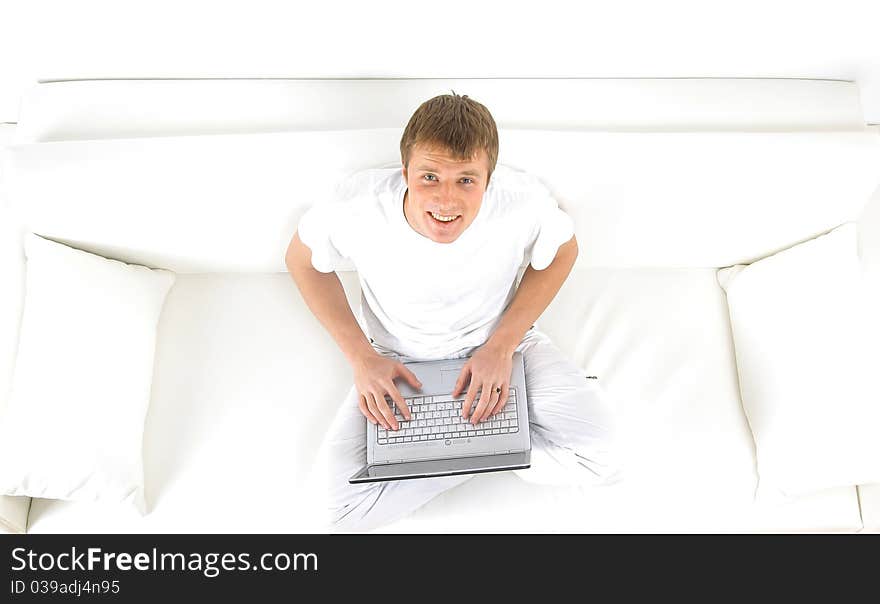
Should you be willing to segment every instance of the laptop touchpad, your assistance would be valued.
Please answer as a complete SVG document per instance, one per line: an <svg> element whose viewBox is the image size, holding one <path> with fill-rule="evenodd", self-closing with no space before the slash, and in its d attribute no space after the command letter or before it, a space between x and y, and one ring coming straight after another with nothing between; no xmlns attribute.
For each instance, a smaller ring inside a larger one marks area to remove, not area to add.
<svg viewBox="0 0 880 604"><path fill-rule="evenodd" d="M441 376L441 384L445 387L449 387L450 391L455 385L458 379L461 372L460 368L456 369L448 369L450 370L442 369L440 370Z"/></svg>

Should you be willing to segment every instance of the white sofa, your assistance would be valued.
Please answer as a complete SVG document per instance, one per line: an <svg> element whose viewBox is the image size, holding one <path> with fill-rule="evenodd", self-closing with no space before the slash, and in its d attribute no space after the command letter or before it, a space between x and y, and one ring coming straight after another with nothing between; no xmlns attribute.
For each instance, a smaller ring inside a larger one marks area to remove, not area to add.
<svg viewBox="0 0 880 604"><path fill-rule="evenodd" d="M383 531L577 531L600 532L783 531L880 531L880 484L828 489L782 504L754 500L758 474L753 439L742 408L725 294L716 281L716 268L753 261L852 220L858 220L868 266L880 283L880 195L870 199L880 181L876 130L864 125L857 84L840 80L700 79L641 80L124 80L45 82L32 87L22 99L19 123L0 129L17 185L5 187L15 204L3 204L0 394L7 391L14 361L24 266L19 235L26 229L105 256L178 272L159 323L152 390L143 443L147 516L109 504L6 497L0 503L7 530L46 533L309 532L322 530L306 512L314 497L304 486L319 443L350 385L351 373L340 351L305 305L284 266L283 253L303 211L333 188L328 176L400 162L396 143L410 114L423 100L452 89L481 101L493 112L502 135L499 162L538 174L575 220L581 252L574 271L537 324L590 375L596 375L617 404L625 434L625 479L602 489L527 485L511 473L479 475ZM361 299L356 272L339 273L354 310Z"/></svg>

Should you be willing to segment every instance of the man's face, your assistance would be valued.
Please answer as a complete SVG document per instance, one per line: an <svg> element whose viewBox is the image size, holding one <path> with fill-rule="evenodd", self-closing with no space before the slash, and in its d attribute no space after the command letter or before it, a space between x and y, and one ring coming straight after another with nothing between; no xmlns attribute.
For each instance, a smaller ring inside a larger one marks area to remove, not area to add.
<svg viewBox="0 0 880 604"><path fill-rule="evenodd" d="M488 185L488 158L485 149L480 149L476 157L468 161L457 161L445 149L415 145L412 149L408 167L403 167L403 175L408 187L404 200L405 216L414 230L438 243L450 243L456 240L475 219L480 209L484 192ZM449 222L448 217L456 217Z"/></svg>

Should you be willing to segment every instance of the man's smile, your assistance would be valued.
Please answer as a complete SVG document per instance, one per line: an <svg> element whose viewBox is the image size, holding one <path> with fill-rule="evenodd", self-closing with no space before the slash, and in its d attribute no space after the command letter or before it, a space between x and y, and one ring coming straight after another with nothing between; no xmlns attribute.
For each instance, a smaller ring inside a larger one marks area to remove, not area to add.
<svg viewBox="0 0 880 604"><path fill-rule="evenodd" d="M439 221L444 222L451 222L461 217L461 214L455 214L449 215L445 214L441 214L428 211L427 213L433 218Z"/></svg>

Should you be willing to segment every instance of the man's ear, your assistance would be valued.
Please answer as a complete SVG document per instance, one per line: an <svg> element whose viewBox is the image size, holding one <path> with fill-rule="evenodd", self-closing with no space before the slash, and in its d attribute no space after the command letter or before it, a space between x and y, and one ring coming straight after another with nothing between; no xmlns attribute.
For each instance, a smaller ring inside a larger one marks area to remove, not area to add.
<svg viewBox="0 0 880 604"><path fill-rule="evenodd" d="M407 169L405 165L402 168L402 172L403 178L406 183L407 180Z"/></svg>

